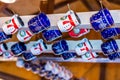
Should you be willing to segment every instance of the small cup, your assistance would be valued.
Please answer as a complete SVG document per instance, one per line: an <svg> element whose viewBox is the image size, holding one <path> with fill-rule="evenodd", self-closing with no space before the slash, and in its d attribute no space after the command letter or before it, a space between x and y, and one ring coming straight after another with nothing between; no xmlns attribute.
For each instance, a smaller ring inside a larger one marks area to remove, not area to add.
<svg viewBox="0 0 120 80"><path fill-rule="evenodd" d="M27 50L26 45L22 42L17 42L19 43L15 43L15 44L11 46L11 50L15 56L19 56L20 55L25 51Z"/></svg>
<svg viewBox="0 0 120 80"><path fill-rule="evenodd" d="M89 51L87 52L83 55L81 55L81 58L85 60L90 60L96 58L98 56L96 52Z"/></svg>
<svg viewBox="0 0 120 80"><path fill-rule="evenodd" d="M60 30L44 30L42 33L43 38L48 42L50 42L59 38L63 35L62 34Z"/></svg>
<svg viewBox="0 0 120 80"><path fill-rule="evenodd" d="M111 40L108 40L105 42L101 44L101 48L103 52L105 55L109 55L114 53L118 51L119 49L117 44L115 40L113 39L109 39Z"/></svg>
<svg viewBox="0 0 120 80"><path fill-rule="evenodd" d="M2 28L5 33L5 34L10 35L11 34L15 34L18 30L20 28L24 26L24 24L21 18L16 14L14 15L13 16L11 19L7 21L3 24Z"/></svg>
<svg viewBox="0 0 120 80"><path fill-rule="evenodd" d="M50 27L50 22L48 18L45 13L41 13L31 19L29 20L28 24L29 28L32 32L36 34L41 32L45 30Z"/></svg>
<svg viewBox="0 0 120 80"><path fill-rule="evenodd" d="M103 39L108 39L113 38L119 35L120 33L120 28L106 28L108 29L103 29L105 30L101 31L101 36L102 34Z"/></svg>
<svg viewBox="0 0 120 80"><path fill-rule="evenodd" d="M17 34L17 37L20 42L24 42L29 41L32 37L33 35L30 30L24 29L20 30L19 30Z"/></svg>
<svg viewBox="0 0 120 80"><path fill-rule="evenodd" d="M65 60L73 59L77 56L76 53L72 52L66 52L62 53L62 58Z"/></svg>
<svg viewBox="0 0 120 80"><path fill-rule="evenodd" d="M70 37L77 38L78 38L90 32L90 30L88 29L82 29L76 28L72 30L69 32Z"/></svg>
<svg viewBox="0 0 120 80"><path fill-rule="evenodd" d="M4 54L2 53L8 50L8 48L6 44L7 43L4 43L0 44L0 55Z"/></svg>
<svg viewBox="0 0 120 80"><path fill-rule="evenodd" d="M102 30L111 26L114 24L114 21L111 14L110 13L108 9L104 8L102 9L98 12L99 13L93 14L90 18L90 22L92 26L95 31L102 31Z"/></svg>
<svg viewBox="0 0 120 80"><path fill-rule="evenodd" d="M62 17L60 19L57 23L58 27L59 28L61 32L69 32L70 31L75 27L80 24L80 20L76 13L73 11L71 10L69 11Z"/></svg>
<svg viewBox="0 0 120 80"><path fill-rule="evenodd" d="M66 40L61 40L57 42L55 42L52 46L52 50L54 51L55 55L60 55L64 52L69 50L68 44L67 44Z"/></svg>
<svg viewBox="0 0 120 80"><path fill-rule="evenodd" d="M77 55L81 56L79 55L83 55L87 52L93 49L93 48L90 42L87 38L82 39L79 43L80 44L77 44L76 48L75 46L75 50L77 54Z"/></svg>
<svg viewBox="0 0 120 80"><path fill-rule="evenodd" d="M0 42L2 42L11 38L12 38L12 35L7 35L2 31L0 31Z"/></svg>
<svg viewBox="0 0 120 80"><path fill-rule="evenodd" d="M7 51L3 52L3 58L8 59L9 59L13 58L14 54L10 51Z"/></svg>
<svg viewBox="0 0 120 80"><path fill-rule="evenodd" d="M43 41L44 40L40 39L36 42L35 43L30 49L30 51L31 51L33 55L40 55L42 52L47 50L47 46L46 45Z"/></svg>
<svg viewBox="0 0 120 80"><path fill-rule="evenodd" d="M36 55L35 57L31 52L27 51L29 52L25 51L27 52L23 52L22 55L24 60L27 61L31 61L35 59L36 59Z"/></svg>

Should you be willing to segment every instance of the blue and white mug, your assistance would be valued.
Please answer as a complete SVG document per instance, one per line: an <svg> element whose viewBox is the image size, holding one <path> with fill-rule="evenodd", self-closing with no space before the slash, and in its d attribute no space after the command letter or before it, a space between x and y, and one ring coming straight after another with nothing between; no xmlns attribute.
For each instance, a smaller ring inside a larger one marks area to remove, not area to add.
<svg viewBox="0 0 120 80"><path fill-rule="evenodd" d="M28 26L31 31L36 34L41 32L45 30L50 27L50 23L49 19L45 13L41 13L39 14L28 21Z"/></svg>
<svg viewBox="0 0 120 80"><path fill-rule="evenodd" d="M25 51L27 50L27 48L25 44L26 43L20 42L16 43L15 44L11 46L11 50L15 56L19 56L20 55Z"/></svg>
<svg viewBox="0 0 120 80"><path fill-rule="evenodd" d="M37 57L32 54L31 52L27 51L25 52L23 52L22 55L24 60L27 61L31 61L37 58Z"/></svg>
<svg viewBox="0 0 120 80"><path fill-rule="evenodd" d="M120 33L120 28L106 28L108 29L103 29L105 30L101 31L101 36L102 34L103 39L108 39L113 38L119 35Z"/></svg>
<svg viewBox="0 0 120 80"><path fill-rule="evenodd" d="M103 52L105 55L109 55L114 53L118 51L119 49L117 44L115 40L113 39L109 39L111 40L108 40L105 42L101 44L101 48Z"/></svg>
<svg viewBox="0 0 120 80"><path fill-rule="evenodd" d="M0 42L2 42L11 38L12 38L12 35L7 35L2 31L0 29Z"/></svg>
<svg viewBox="0 0 120 80"><path fill-rule="evenodd" d="M92 15L90 18L90 22L92 26L95 31L102 31L102 30L111 26L114 24L114 21L111 14L107 8L102 8L104 9L100 9L98 13L97 11L97 13Z"/></svg>
<svg viewBox="0 0 120 80"><path fill-rule="evenodd" d="M60 30L44 30L42 33L43 38L48 42L50 42L59 38L63 35L62 34Z"/></svg>
<svg viewBox="0 0 120 80"><path fill-rule="evenodd" d="M52 45L52 49L55 54L55 55L59 55L63 53L64 52L69 50L68 44L67 44L66 40L61 40L57 42L56 42Z"/></svg>

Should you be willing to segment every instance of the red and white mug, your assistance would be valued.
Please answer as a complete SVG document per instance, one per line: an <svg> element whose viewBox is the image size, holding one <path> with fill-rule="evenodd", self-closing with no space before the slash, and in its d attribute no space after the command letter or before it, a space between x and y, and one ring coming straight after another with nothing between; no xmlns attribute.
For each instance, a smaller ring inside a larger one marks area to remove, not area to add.
<svg viewBox="0 0 120 80"><path fill-rule="evenodd" d="M58 28L59 28L61 32L67 32L71 31L74 27L80 24L80 20L76 13L74 11L70 10L64 15L64 16L60 18L61 19L57 22Z"/></svg>

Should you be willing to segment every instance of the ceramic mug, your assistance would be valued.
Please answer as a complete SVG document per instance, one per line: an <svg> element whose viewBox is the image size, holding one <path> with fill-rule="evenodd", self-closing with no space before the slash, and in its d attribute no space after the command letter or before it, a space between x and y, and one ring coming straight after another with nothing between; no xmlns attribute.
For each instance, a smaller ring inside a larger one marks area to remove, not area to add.
<svg viewBox="0 0 120 80"><path fill-rule="evenodd" d="M31 31L36 34L41 32L45 30L50 27L50 23L49 19L45 13L41 13L39 14L28 21L28 26Z"/></svg>
<svg viewBox="0 0 120 80"><path fill-rule="evenodd" d="M87 38L82 39L80 42L79 42L75 48L75 50L78 56L79 55L83 55L87 52L93 49L93 48L90 42Z"/></svg>
<svg viewBox="0 0 120 80"><path fill-rule="evenodd" d="M27 48L25 44L26 43L20 42L16 43L15 44L11 46L11 50L15 56L19 56L20 55L25 51L27 50Z"/></svg>
<svg viewBox="0 0 120 80"><path fill-rule="evenodd" d="M8 48L6 44L7 43L1 43L0 46L0 55L4 54L2 53L8 50Z"/></svg>
<svg viewBox="0 0 120 80"><path fill-rule="evenodd" d="M63 53L64 52L69 50L68 44L67 44L66 40L61 40L57 42L56 42L52 45L52 49L55 54L55 55L59 55Z"/></svg>
<svg viewBox="0 0 120 80"><path fill-rule="evenodd" d="M34 43L36 44L32 44L34 45L30 48L30 52L31 51L33 55L40 55L42 52L47 50L47 46L46 45L43 41L44 40L40 39L36 42Z"/></svg>
<svg viewBox="0 0 120 80"><path fill-rule="evenodd" d="M20 42L24 42L29 41L32 37L33 36L32 32L28 29L22 29L18 31L17 36L17 37Z"/></svg>
<svg viewBox="0 0 120 80"><path fill-rule="evenodd" d="M103 29L105 30L101 31L102 38L104 39L108 39L113 38L119 35L120 33L120 28L106 28L108 29Z"/></svg>
<svg viewBox="0 0 120 80"><path fill-rule="evenodd" d="M80 20L76 13L74 11L70 10L64 15L64 16L60 18L61 19L57 22L58 28L59 28L61 32L68 32L72 30L72 29L80 24Z"/></svg>
<svg viewBox="0 0 120 80"><path fill-rule="evenodd" d="M18 29L23 27L24 25L24 24L21 18L20 19L20 15L19 17L16 13L14 16L13 14L13 17L9 20L5 22L2 26L2 28L5 33L5 34L10 35L11 34L15 34L18 30Z"/></svg>
<svg viewBox="0 0 120 80"><path fill-rule="evenodd" d="M68 32L70 36L70 37L77 38L78 38L90 32L90 30L88 29L82 29L76 28Z"/></svg>
<svg viewBox="0 0 120 80"><path fill-rule="evenodd" d="M90 22L92 26L95 31L101 31L106 28L111 27L114 23L114 21L111 14L107 8L102 8L104 9L100 9L98 13L97 11L97 13L92 15L90 18Z"/></svg>
<svg viewBox="0 0 120 80"><path fill-rule="evenodd" d="M89 51L87 52L83 55L81 55L81 58L85 60L90 60L96 58L98 56L96 52Z"/></svg>
<svg viewBox="0 0 120 80"><path fill-rule="evenodd" d="M42 33L43 38L48 42L50 42L59 38L63 35L62 34L60 30L44 30Z"/></svg>
<svg viewBox="0 0 120 80"><path fill-rule="evenodd" d="M112 54L118 51L119 49L117 44L115 40L114 39L110 39L105 42L101 44L101 48L104 54L107 55Z"/></svg>
<svg viewBox="0 0 120 80"><path fill-rule="evenodd" d="M11 38L12 38L12 35L7 35L2 31L0 31L0 42L2 42Z"/></svg>
<svg viewBox="0 0 120 80"><path fill-rule="evenodd" d="M77 56L75 52L63 52L65 53L61 53L63 54L61 55L64 60L67 60L75 58Z"/></svg>

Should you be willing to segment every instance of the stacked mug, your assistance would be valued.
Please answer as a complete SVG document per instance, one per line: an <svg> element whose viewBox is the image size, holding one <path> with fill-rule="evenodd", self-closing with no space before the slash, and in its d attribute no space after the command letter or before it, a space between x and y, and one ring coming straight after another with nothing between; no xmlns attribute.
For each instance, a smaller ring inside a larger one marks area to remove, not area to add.
<svg viewBox="0 0 120 80"><path fill-rule="evenodd" d="M71 72L64 67L59 65L58 63L54 63L53 61L42 61L37 58L31 61L24 61L23 58L19 57L16 63L17 67L24 68L28 71L30 71L30 70L34 73L40 75L41 77L45 77L46 79L55 80L68 80L72 79L73 75Z"/></svg>

